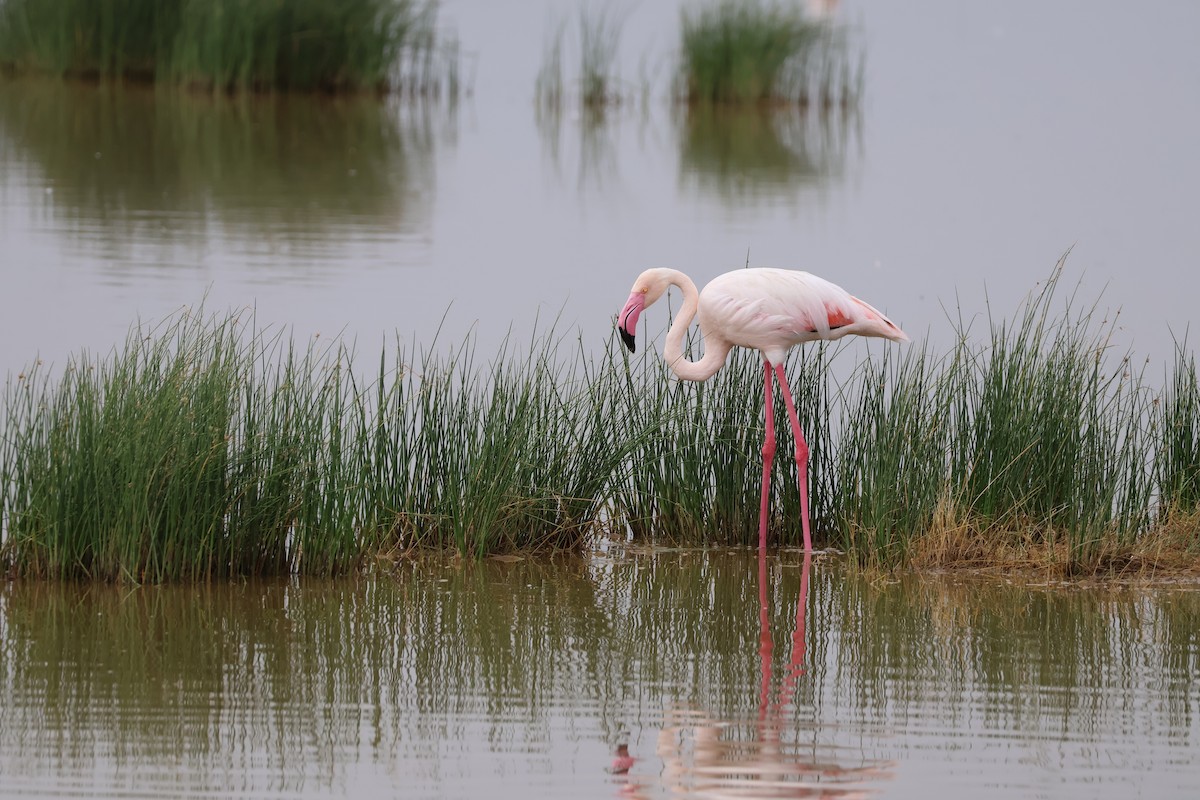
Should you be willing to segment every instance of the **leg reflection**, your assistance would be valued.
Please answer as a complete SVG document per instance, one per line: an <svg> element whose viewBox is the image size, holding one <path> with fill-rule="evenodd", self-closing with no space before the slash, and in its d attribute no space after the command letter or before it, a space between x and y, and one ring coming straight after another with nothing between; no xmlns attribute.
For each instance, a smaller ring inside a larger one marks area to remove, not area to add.
<svg viewBox="0 0 1200 800"><path fill-rule="evenodd" d="M822 742L820 729L813 729L810 742L801 734L787 708L794 705L800 682L807 674L807 605L813 554L806 552L803 557L790 652L777 692L773 693L774 640L771 629L770 565L762 548L758 554L759 657L758 712L754 719L723 719L697 708L669 708L656 739L656 754L663 764L658 776L629 775L631 785L621 786L620 795L637 798L657 785L674 795L713 797L816 797L835 798L864 797L873 792L864 783L889 777L889 763L868 761L858 752ZM849 759L855 766L842 766Z"/></svg>

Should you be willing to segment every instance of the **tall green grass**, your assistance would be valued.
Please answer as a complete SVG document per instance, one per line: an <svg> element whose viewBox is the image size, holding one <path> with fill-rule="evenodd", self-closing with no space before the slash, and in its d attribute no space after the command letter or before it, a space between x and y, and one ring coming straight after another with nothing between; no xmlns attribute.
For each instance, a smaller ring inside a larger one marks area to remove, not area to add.
<svg viewBox="0 0 1200 800"><path fill-rule="evenodd" d="M1013 319L990 319L990 342L973 343L962 326L954 352L936 360L924 349L864 365L864 386L880 388L860 391L861 412L850 419L850 448L866 455L861 462L844 464L841 544L887 562L904 558L913 544L932 528L939 512L993 536L1067 546L1073 564L1089 562L1112 537L1128 542L1147 530L1149 509L1157 490L1151 465L1166 454L1165 443L1147 435L1157 394L1130 365L1130 359L1109 354L1110 323L1095 321L1092 307L1076 312L1072 298L1055 309L1061 266Z"/></svg>
<svg viewBox="0 0 1200 800"><path fill-rule="evenodd" d="M221 89L351 90L402 90L415 93L457 93L459 86L457 47L453 40L439 42L435 32L436 0L344 0L338 3L315 0L8 0L0 5L0 65L17 72L109 78L130 78Z"/></svg>
<svg viewBox="0 0 1200 800"><path fill-rule="evenodd" d="M431 351L409 350L390 372L382 359L378 379L369 393L372 407L357 416L355 439L364 467L363 484L368 502L367 526L384 548L447 547L478 554L530 547L576 547L600 522L612 474L619 468L627 450L610 421L616 413L609 374L595 371L586 359L561 357L562 340L539 336L519 346L509 340L490 363L477 365L473 341L443 357Z"/></svg>
<svg viewBox="0 0 1200 800"><path fill-rule="evenodd" d="M705 384L677 382L659 357L652 353L620 372L619 393L621 440L633 443L630 475L617 483L616 508L636 537L682 543L695 541L697 531L704 531L704 541L740 545L758 540L763 433L763 367L756 353L734 350L727 365ZM802 426L811 449L810 480L815 529L831 530L833 521L830 516L833 466L829 432L830 406L829 358L825 348L818 347L793 359L788 370ZM788 545L799 541L800 529L787 522L798 508L799 492L791 444L781 432L771 510L775 541ZM782 402L775 407L777 432L791 430Z"/></svg>
<svg viewBox="0 0 1200 800"><path fill-rule="evenodd" d="M0 562L19 574L135 581L276 573L332 574L360 568L374 555L423 547L447 547L478 554L530 547L575 547L598 523L607 488L628 447L615 438L610 375L589 372L585 361L557 356L562 341L543 336L522 344L519 356L504 348L488 366L477 365L472 342L445 355L411 350L381 355L377 379L368 383L356 374L354 353L339 344L298 350L289 338L256 330L252 322L184 313L155 329L136 327L123 347L104 360L82 354L55 377L36 366L8 382L4 407L2 457L3 539Z"/></svg>
<svg viewBox="0 0 1200 800"><path fill-rule="evenodd" d="M183 313L156 327L136 326L124 346L103 358L83 353L54 375L38 364L7 381L0 432L0 570L22 575L143 581L282 573L329 574L351 571L423 547L480 555L529 548L579 548L598 536L632 537L652 542L753 544L757 538L762 439L762 367L755 353L739 352L704 385L676 382L653 350L631 360L611 337L603 351L550 333L507 342L485 359L472 339L452 349L387 347L365 372L354 351L337 342L300 348L287 335L258 330L251 319ZM850 343L796 349L787 366L811 452L810 497L815 538L873 563L900 565L935 550L986 562L990 547L1048 552L1068 572L1154 564L1153 548L1193 554L1200 548L1200 388L1193 358L1182 346L1165 388L1154 388L1127 355L1109 352L1112 325L1058 290L1061 267L1013 317L988 319L988 338L977 341L962 322L950 352ZM799 544L798 492L788 424L778 403L778 446L769 528L773 544Z"/></svg>
<svg viewBox="0 0 1200 800"><path fill-rule="evenodd" d="M1177 351L1174 372L1168 375L1168 384L1162 395L1154 421L1160 442L1155 479L1161 495L1160 509L1164 523L1171 513L1180 512L1191 514L1200 508L1200 389L1194 356L1181 345Z"/></svg>
<svg viewBox="0 0 1200 800"><path fill-rule="evenodd" d="M1200 389L1193 361L1182 349L1166 389L1151 385L1130 355L1110 352L1114 321L1102 320L1059 287L1063 263L1011 318L988 317L988 339L977 341L967 324L958 321L955 347L941 355L920 344L900 348L859 344L795 349L787 366L811 454L811 512L818 541L830 542L868 562L898 565L954 539L953 557L978 560L1005 548L1056 559L1066 572L1155 564L1139 547L1165 544L1159 535L1172 524L1170 548L1200 552ZM726 367L705 385L674 383L659 359L641 363L623 379L624 404L634 409L624 439L635 442L635 469L617 492L617 507L635 534L655 539L752 543L757 524L762 435L761 364L755 354L735 352ZM769 528L772 542L795 545L799 540L798 499L787 424L776 404L778 444Z"/></svg>
<svg viewBox="0 0 1200 800"><path fill-rule="evenodd" d="M796 103L803 106L818 105L823 108L854 105L861 94L862 74L861 58L856 59L845 32L824 21L810 18L800 4L762 0L715 0L700 8L683 10L677 90L691 105Z"/></svg>
<svg viewBox="0 0 1200 800"><path fill-rule="evenodd" d="M351 567L344 544L354 538L347 491L352 479L336 433L345 415L349 387L342 379L346 353L296 352L289 342L253 333L247 342L235 317L208 320L185 313L161 328L133 330L123 350L104 360L85 353L70 362L56 381L37 367L8 384L4 449L6 550L19 573L43 576L141 580L287 572L297 568L301 552L306 554L305 572L339 571Z"/></svg>

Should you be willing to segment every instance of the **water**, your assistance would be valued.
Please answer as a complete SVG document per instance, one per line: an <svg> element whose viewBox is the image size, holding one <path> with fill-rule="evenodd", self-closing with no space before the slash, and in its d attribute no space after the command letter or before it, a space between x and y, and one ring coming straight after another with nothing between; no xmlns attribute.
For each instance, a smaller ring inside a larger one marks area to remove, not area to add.
<svg viewBox="0 0 1200 800"><path fill-rule="evenodd" d="M139 89L0 81L0 370L11 376L36 356L59 364L80 347L105 352L139 319L156 320L186 305L253 310L262 324L354 339L367 352L390 340L456 343L474 329L484 342L553 318L599 347L635 275L647 266L682 266L700 282L749 262L818 271L876 304L917 339L946 345L953 336L944 308L1009 314L1069 247L1067 283L1081 282L1080 299L1122 313L1115 343L1164 362L1194 316L1200 229L1192 220L1200 177L1197 4L844 2L867 53L866 97L857 114L828 121L792 114L683 121L663 95L680 2L632 4L622 43L622 75L636 88L647 74L652 97L594 120L538 117L531 98L547 29L574 5L447 0L443 17L473 58L474 95L453 109L349 99L215 98ZM1192 796L1190 757L1197 744L1198 594L1192 589L1062 589L911 576L868 582L825 560L813 565L802 637L796 623L803 564L795 553L770 562L765 583L749 553L606 553L553 562L407 563L394 580L129 588L19 584L0 587L0 796L371 796L458 797L735 795L924 797L941 792L1001 797ZM626 775L608 773L621 742L634 760ZM656 307L647 316L652 331L667 321ZM758 592L770 592L764 629Z"/></svg>
<svg viewBox="0 0 1200 800"><path fill-rule="evenodd" d="M868 580L821 556L806 572L801 554L788 551L758 565L753 551L609 551L578 559L403 563L394 578L136 588L25 583L0 588L0 796L312 797L339 796L459 797L874 796L1073 797L1192 797L1200 695L1200 593L1179 589L1099 589L1023 586L915 575ZM627 773L611 773L619 744L628 745Z"/></svg>
<svg viewBox="0 0 1200 800"><path fill-rule="evenodd" d="M1139 5L1019 2L958 4L846 0L839 14L858 30L866 57L865 102L853 118L826 125L788 115L765 120L742 116L720 125L683 124L665 94L678 28L678 1L630 4L622 40L621 75L636 94L647 83L651 96L590 125L569 109L556 124L538 121L532 94L548 31L556 19L574 20L572 3L447 0L441 21L463 41L475 90L457 109L381 106L372 102L254 98L244 103L144 92L0 82L0 271L6 302L0 321L0 370L16 371L37 354L58 364L83 345L102 351L121 340L134 319L156 319L207 297L211 310L254 307L262 323L294 328L299 337L342 332L370 351L395 335L427 344L439 327L449 343L476 329L490 341L513 325L525 331L539 314L600 344L636 273L651 265L682 266L701 282L744 263L812 269L865 296L918 338L945 345L953 336L943 308L961 301L967 318L985 312L985 290L997 312L1006 316L1071 247L1067 284L1082 280L1081 299L1123 312L1117 343L1164 362L1191 320L1200 232L1191 220L1200 162L1191 155L1200 134L1200 56L1189 36L1200 24L1200 7L1163 0ZM656 312L647 323L661 329L667 316Z"/></svg>

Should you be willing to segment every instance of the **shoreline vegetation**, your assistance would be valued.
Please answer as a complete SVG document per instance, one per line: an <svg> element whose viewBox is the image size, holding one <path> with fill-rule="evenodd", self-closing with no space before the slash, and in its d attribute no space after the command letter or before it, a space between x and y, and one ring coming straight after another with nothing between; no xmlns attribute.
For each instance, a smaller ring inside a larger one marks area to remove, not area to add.
<svg viewBox="0 0 1200 800"><path fill-rule="evenodd" d="M126 343L103 358L83 352L54 372L37 363L6 381L0 432L0 574L15 577L147 582L288 574L333 575L382 568L417 552L454 552L471 557L553 550L580 551L604 541L655 546L749 546L756 540L762 402L756 354L740 351L705 385L673 382L655 351L628 358L611 335L602 354L551 330L480 355L473 339L451 347L392 347L364 361L341 340L296 344L286 332L260 330L250 314L208 315L202 308L132 329ZM1161 387L1130 354L1112 354L1108 340L1115 325L1060 287L1061 264L1011 318L991 317L981 338L959 319L955 346L940 355L919 342L902 349L813 346L796 350L787 367L812 450L811 499L814 539L870 568L1017 570L1053 578L1191 576L1200 572L1200 396L1194 357L1182 343ZM794 461L778 458L770 527L772 547L799 544Z"/></svg>
<svg viewBox="0 0 1200 800"><path fill-rule="evenodd" d="M772 0L713 0L699 7L683 7L670 85L670 97L688 112L726 108L761 111L784 108L817 110L823 115L854 110L860 103L863 90L865 57L850 28L814 14L801 3ZM574 22L560 18L550 22L534 90L535 108L542 114L559 112L569 103L594 119L602 117L606 109L627 106L637 97L645 107L654 81L650 64L658 62L643 55L637 83L623 79L618 66L626 15L606 6L581 9ZM565 63L577 57L577 74L568 80Z"/></svg>
<svg viewBox="0 0 1200 800"><path fill-rule="evenodd" d="M0 4L0 71L13 75L44 75L92 80L127 80L214 91L272 91L375 92L455 100L462 89L458 39L437 29L437 0L291 0L271 2L264 0L3 0Z"/></svg>
<svg viewBox="0 0 1200 800"><path fill-rule="evenodd" d="M438 28L439 0L275 0L1 0L0 5L0 74L151 83L218 92L272 91L371 92L456 100L463 90L461 47L455 33ZM863 55L847 28L807 9L802 3L779 0L710 0L701 6L682 9L670 94L688 109L715 105L748 108L792 107L847 110L858 105L863 87ZM620 78L617 65L626 13L610 5L580 10L577 24L578 76L569 83L564 77L565 20L552 23L534 88L535 108L544 113L571 101L592 112L623 104L638 93L645 104L652 80L643 55L641 85L635 90Z"/></svg>
<svg viewBox="0 0 1200 800"><path fill-rule="evenodd" d="M716 0L696 9L683 9L675 94L691 108L713 106L764 107L792 106L804 109L814 107L825 113L837 107L844 111L859 105L863 86L863 58L848 30L826 18L812 15L801 4L756 0Z"/></svg>
<svg viewBox="0 0 1200 800"><path fill-rule="evenodd" d="M455 100L462 92L462 52L455 33L438 29L439 0L287 0L6 0L0 3L0 74L163 84L210 91L364 91ZM863 90L863 56L846 27L806 10L802 3L777 0L710 0L705 5L683 9L671 95L689 108L708 106L819 108L823 111L856 107ZM563 74L565 22L552 24L534 89L534 106L544 112L570 101L591 112L623 104L638 93L645 103L651 87L643 55L641 85L636 93L618 75L617 60L626 14L612 5L581 10L577 25L578 76L569 84Z"/></svg>

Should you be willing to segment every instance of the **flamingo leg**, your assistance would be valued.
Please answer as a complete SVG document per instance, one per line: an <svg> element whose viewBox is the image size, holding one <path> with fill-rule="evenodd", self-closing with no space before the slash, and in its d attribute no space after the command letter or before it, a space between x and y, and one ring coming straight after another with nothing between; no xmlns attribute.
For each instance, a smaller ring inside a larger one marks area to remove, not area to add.
<svg viewBox="0 0 1200 800"><path fill-rule="evenodd" d="M805 552L812 552L810 528L808 494L808 474L809 449L800 426L794 402L784 370L783 364L779 364L775 368L786 406L795 444L795 456L798 472L798 480L801 503L801 515Z"/></svg>
<svg viewBox="0 0 1200 800"><path fill-rule="evenodd" d="M770 629L768 612L769 606L767 555L765 549L760 548L758 556L760 643L759 653L760 657L760 695L759 722L765 721L770 705L770 690L772 673L773 639Z"/></svg>
<svg viewBox="0 0 1200 800"><path fill-rule="evenodd" d="M780 690L779 700L780 706L790 699L794 700L795 687L799 676L805 673L804 663L806 655L806 610L812 554L806 551L803 558L799 597L797 604L796 621L792 639L792 653L788 671L783 680Z"/></svg>
<svg viewBox="0 0 1200 800"><path fill-rule="evenodd" d="M772 367L770 363L764 360L764 391L765 437L762 450L763 460L763 471L761 495L759 541L760 553L765 553L766 546L769 509L769 497L771 473L771 468L776 447L775 440L772 377Z"/></svg>

